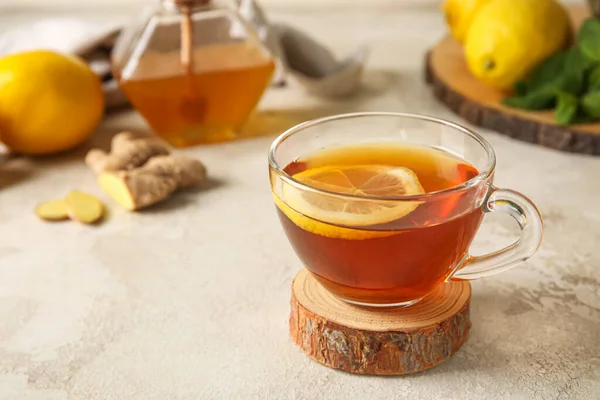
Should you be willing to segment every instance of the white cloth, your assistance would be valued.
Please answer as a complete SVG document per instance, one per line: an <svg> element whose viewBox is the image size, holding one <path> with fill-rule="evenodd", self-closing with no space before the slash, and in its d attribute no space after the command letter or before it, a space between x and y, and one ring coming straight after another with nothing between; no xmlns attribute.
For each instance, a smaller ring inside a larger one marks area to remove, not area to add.
<svg viewBox="0 0 600 400"><path fill-rule="evenodd" d="M238 0L240 13L254 24L260 38L277 60L277 67L272 83L273 87L284 86L289 78L296 79L309 93L324 97L340 97L350 95L358 89L364 65L368 52L366 46L360 46L354 53L342 60L338 60L331 51L298 29L287 25L268 22L262 9L252 0ZM36 49L46 49L78 55L88 62L92 69L103 79L108 108L123 106L128 103L111 74L109 60L111 50L120 32L120 26L98 25L85 20L69 18L55 18L42 20L28 26L7 31L0 35L0 56L18 52Z"/></svg>

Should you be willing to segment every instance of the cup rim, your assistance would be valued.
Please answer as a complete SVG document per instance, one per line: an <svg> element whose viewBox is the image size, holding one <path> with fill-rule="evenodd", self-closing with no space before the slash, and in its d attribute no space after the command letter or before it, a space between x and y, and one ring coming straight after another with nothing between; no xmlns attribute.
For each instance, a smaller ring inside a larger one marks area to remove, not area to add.
<svg viewBox="0 0 600 400"><path fill-rule="evenodd" d="M268 152L269 165L285 182L299 189L306 190L316 193L343 198L382 201L417 200L422 200L433 197L461 191L475 186L480 182L487 180L494 171L496 164L496 155L491 145L484 137L470 129L456 123L443 119L422 114L393 112L360 112L337 114L306 121L286 130L273 141ZM361 117L373 117L371 116L388 117L397 117L428 121L453 128L469 136L478 142L484 149L488 157L487 165L478 175L458 185L448 188L419 195L397 196L359 196L341 193L313 187L297 180L283 170L275 160L275 153L280 144L293 135L307 128L327 122L337 120Z"/></svg>

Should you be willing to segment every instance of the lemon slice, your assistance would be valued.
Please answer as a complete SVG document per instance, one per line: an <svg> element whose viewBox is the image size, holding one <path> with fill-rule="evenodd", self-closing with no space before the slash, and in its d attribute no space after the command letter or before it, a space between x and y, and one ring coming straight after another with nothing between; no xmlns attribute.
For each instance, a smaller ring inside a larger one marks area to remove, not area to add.
<svg viewBox="0 0 600 400"><path fill-rule="evenodd" d="M407 216L419 206L420 201L386 201L369 199L368 196L388 197L417 195L425 193L415 173L410 169L403 167L368 165L347 165L345 166L329 166L311 169L294 175L295 179L309 186L342 195L326 194L299 189L291 185L284 186L281 200L276 198L276 203L285 214L301 228L324 236L351 239L360 239L390 235L394 232L375 231L347 228L333 225L340 225L357 228L385 224ZM352 195L352 198L343 195Z"/></svg>

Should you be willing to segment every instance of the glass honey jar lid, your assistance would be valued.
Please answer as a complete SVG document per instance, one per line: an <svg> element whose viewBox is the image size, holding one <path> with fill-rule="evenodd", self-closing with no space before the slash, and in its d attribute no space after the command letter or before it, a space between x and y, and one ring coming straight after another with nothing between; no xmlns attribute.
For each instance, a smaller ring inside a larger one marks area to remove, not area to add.
<svg viewBox="0 0 600 400"><path fill-rule="evenodd" d="M156 134L175 146L180 147L231 140L237 138L241 129L255 108L270 82L275 66L274 60L260 40L253 26L239 14L235 3L215 0L162 0L123 30L114 48L111 61L113 73L123 91L131 103L141 114Z"/></svg>

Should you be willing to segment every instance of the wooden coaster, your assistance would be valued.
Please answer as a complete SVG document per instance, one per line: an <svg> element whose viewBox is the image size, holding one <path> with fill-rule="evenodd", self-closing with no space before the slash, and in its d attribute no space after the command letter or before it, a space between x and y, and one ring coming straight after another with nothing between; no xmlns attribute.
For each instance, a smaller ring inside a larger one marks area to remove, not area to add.
<svg viewBox="0 0 600 400"><path fill-rule="evenodd" d="M462 46L449 35L436 45L428 54L425 61L425 71L426 79L431 85L434 95L450 109L472 124L493 130L517 139L564 151L600 155L600 123L565 126L557 126L551 111L534 112L506 107L500 103L506 95L501 92L487 86L475 78L468 69ZM588 8L582 5L576 5L569 8L574 28L577 29L581 23L589 14Z"/></svg>
<svg viewBox="0 0 600 400"><path fill-rule="evenodd" d="M311 358L326 366L357 374L396 375L414 373L431 368L447 360L462 346L468 335L470 328L469 310L471 293L471 286L467 281L444 283L429 296L412 306L404 308L371 308L355 306L341 301L321 286L311 273L304 269L297 274L292 285L290 324L290 334L295 343Z"/></svg>

